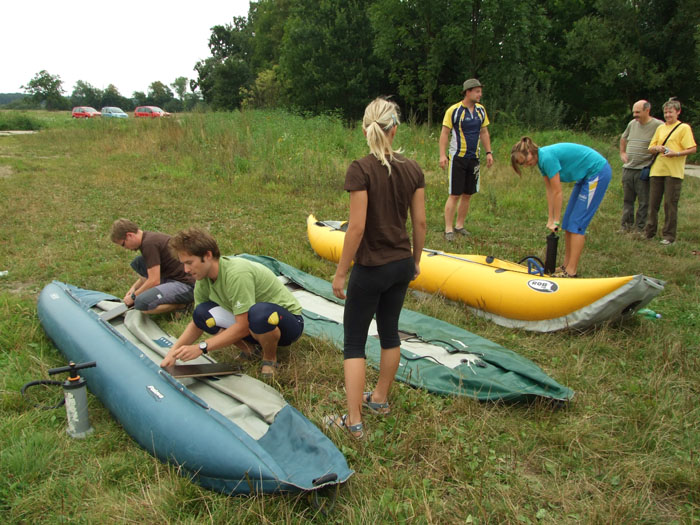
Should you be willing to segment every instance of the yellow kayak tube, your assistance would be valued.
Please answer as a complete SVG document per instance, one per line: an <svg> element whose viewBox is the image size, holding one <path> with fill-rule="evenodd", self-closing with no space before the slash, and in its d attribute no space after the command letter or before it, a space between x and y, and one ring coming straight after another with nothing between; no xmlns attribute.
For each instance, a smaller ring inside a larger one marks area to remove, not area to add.
<svg viewBox="0 0 700 525"><path fill-rule="evenodd" d="M665 282L641 274L607 278L557 278L530 272L528 267L489 256L453 254L425 248L421 261L421 274L409 284L411 288L425 292L438 293L451 300L462 302L478 314L504 326L543 332L547 332L570 328L583 329L596 324L630 316L647 304L664 289ZM320 222L311 214L307 219L307 232L311 246L319 256L333 262L338 262L343 247L345 222L335 221Z"/></svg>

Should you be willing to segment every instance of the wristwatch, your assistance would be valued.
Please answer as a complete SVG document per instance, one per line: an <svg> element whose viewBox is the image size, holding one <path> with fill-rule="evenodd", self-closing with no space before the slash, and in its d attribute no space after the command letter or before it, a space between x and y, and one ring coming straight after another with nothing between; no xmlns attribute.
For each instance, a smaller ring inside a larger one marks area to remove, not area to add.
<svg viewBox="0 0 700 525"><path fill-rule="evenodd" d="M205 341L203 341L199 343L199 348L202 352L202 354L207 354L208 352L208 343Z"/></svg>
<svg viewBox="0 0 700 525"><path fill-rule="evenodd" d="M136 294L134 293L132 293L130 297L131 297L131 299L135 301L136 297Z"/></svg>

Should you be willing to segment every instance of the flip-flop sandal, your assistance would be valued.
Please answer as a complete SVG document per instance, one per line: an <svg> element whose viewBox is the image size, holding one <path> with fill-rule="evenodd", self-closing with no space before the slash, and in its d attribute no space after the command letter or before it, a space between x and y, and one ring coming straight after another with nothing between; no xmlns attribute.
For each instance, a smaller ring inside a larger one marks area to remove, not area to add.
<svg viewBox="0 0 700 525"><path fill-rule="evenodd" d="M369 409L373 413L385 416L390 414L391 410L388 401L382 402L374 402L370 399L372 399L373 392L363 392L363 406Z"/></svg>
<svg viewBox="0 0 700 525"><path fill-rule="evenodd" d="M275 372L279 367L279 363L276 361L262 360L261 364L261 376L266 379L271 379L275 376ZM262 367L266 366L270 366L274 370L271 372L263 372Z"/></svg>
<svg viewBox="0 0 700 525"><path fill-rule="evenodd" d="M340 416L336 415L329 415L324 418L324 423L327 428L336 427L348 431L352 437L359 440L364 438L363 422L352 425L348 425L348 415L345 414Z"/></svg>

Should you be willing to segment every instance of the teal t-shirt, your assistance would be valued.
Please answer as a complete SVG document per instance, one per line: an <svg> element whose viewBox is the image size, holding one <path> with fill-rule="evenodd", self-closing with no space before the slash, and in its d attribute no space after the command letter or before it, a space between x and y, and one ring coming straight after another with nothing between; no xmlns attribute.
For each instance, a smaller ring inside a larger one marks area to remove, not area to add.
<svg viewBox="0 0 700 525"><path fill-rule="evenodd" d="M542 174L550 179L558 173L562 182L575 182L595 176L607 163L606 159L596 151L586 146L572 143L560 143L538 148L538 166Z"/></svg>
<svg viewBox="0 0 700 525"><path fill-rule="evenodd" d="M195 306L207 301L213 301L236 316L245 313L256 303L265 302L273 303L283 307L293 314L298 315L302 313L302 307L298 301L268 268L259 263L236 257L220 257L219 262L219 273L215 282L208 278L196 281L194 293Z"/></svg>

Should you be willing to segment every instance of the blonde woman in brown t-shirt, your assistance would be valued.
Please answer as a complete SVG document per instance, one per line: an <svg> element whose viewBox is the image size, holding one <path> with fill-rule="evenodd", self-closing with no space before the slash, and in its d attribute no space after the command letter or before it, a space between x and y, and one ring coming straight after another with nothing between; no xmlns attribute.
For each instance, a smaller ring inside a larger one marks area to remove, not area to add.
<svg viewBox="0 0 700 525"><path fill-rule="evenodd" d="M350 192L350 214L341 257L333 281L333 292L339 298L346 299L344 315L344 370L348 412L344 416L328 416L326 424L346 429L356 438L363 438L362 407L384 416L389 413L388 395L400 362L400 342L398 334L398 320L409 282L420 274L419 265L426 232L424 197L425 178L417 162L402 157L392 146L399 122L399 108L394 102L378 97L366 107L362 126L370 151L369 155L351 163L346 173L345 190ZM381 347L379 379L373 391L365 392L365 345L370 324L375 314ZM406 230L406 221L410 210L413 246ZM347 300L344 288L347 273L354 259L355 263L347 286Z"/></svg>

